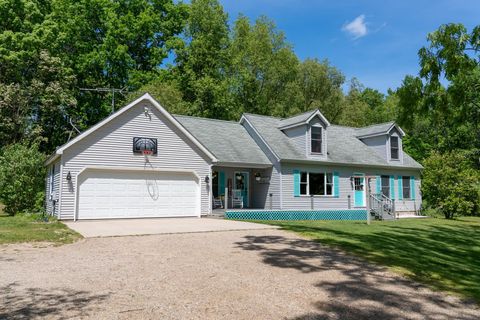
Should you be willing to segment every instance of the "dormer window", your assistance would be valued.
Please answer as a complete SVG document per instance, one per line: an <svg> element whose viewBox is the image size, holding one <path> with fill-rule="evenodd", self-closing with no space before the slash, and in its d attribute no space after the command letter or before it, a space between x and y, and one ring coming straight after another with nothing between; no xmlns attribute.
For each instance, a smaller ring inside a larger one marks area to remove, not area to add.
<svg viewBox="0 0 480 320"><path fill-rule="evenodd" d="M322 153L322 127L312 126L311 129L311 152L314 153Z"/></svg>
<svg viewBox="0 0 480 320"><path fill-rule="evenodd" d="M398 137L392 136L390 138L391 160L399 160L399 141Z"/></svg>

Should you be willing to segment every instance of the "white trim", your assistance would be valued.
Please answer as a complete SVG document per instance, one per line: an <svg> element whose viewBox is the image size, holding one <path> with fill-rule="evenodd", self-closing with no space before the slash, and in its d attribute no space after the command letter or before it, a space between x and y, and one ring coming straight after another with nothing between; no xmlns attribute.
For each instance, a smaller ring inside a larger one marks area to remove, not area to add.
<svg viewBox="0 0 480 320"><path fill-rule="evenodd" d="M280 209L284 208L283 207L283 170L279 161L278 164L280 172L279 171L280 177L280 181L279 185L280 191ZM273 171L272 172L273 174Z"/></svg>
<svg viewBox="0 0 480 320"><path fill-rule="evenodd" d="M307 124L316 116L318 115L323 122L324 122L327 127L331 125L330 123L322 113L317 109L317 110L313 112L307 120L303 121L299 121L299 122L284 126L281 126L277 128L281 130L286 130L292 128L302 125ZM284 119L282 120L286 120L288 119Z"/></svg>
<svg viewBox="0 0 480 320"><path fill-rule="evenodd" d="M239 168L250 168L265 169L270 168L273 166L270 162L270 164L257 164L253 163L235 162L218 162L213 165L220 167Z"/></svg>
<svg viewBox="0 0 480 320"><path fill-rule="evenodd" d="M59 221L61 218L61 209L62 201L63 183L63 168L62 157L60 157L60 174L59 189L58 193L59 197L58 209L57 218Z"/></svg>
<svg viewBox="0 0 480 320"><path fill-rule="evenodd" d="M294 163L309 164L314 165L321 164L333 166L357 167L381 168L385 169L400 170L423 170L424 168L423 166L419 167L409 167L401 165L397 165L387 164L383 165L373 164L351 163L334 162L318 159L319 160L312 158L308 159L281 159L280 161L284 163Z"/></svg>
<svg viewBox="0 0 480 320"><path fill-rule="evenodd" d="M300 186L302 185L301 176L302 173L307 173L306 192L308 193L304 194L301 194L301 187L299 196L302 197L311 197L309 196L318 197L323 197L334 198L334 193L335 185L333 177L333 171L329 172L330 171L317 171L314 169L309 169L305 170L299 170L300 176ZM325 194L318 194L310 195L310 176L311 172L313 174L324 174L324 182L323 180ZM327 190L327 176L329 173L332 177L332 184L331 182L332 188L332 194L326 194Z"/></svg>
<svg viewBox="0 0 480 320"><path fill-rule="evenodd" d="M211 163L209 166L209 189L208 187L209 205L208 214L212 214L213 208L213 177L212 172L213 166ZM201 189L200 191L200 199L201 197ZM201 202L200 200L200 204L201 206Z"/></svg>
<svg viewBox="0 0 480 320"><path fill-rule="evenodd" d="M276 159L277 161L281 161L279 157L268 144L265 140L259 133L249 120L243 114L239 122L241 124L243 124L243 120L244 122L245 120L255 133L265 145L273 155Z"/></svg>
<svg viewBox="0 0 480 320"><path fill-rule="evenodd" d="M214 162L217 161L216 157L206 148L187 130L169 113L149 94L147 93L142 96L119 110L100 122L76 137L56 150L56 154L47 160L47 164L57 157L56 155L63 154L64 150L86 137L114 119L127 111L131 108L137 105L141 102L145 100L149 102L155 106L158 110L164 116L178 129L184 134L203 152Z"/></svg>
<svg viewBox="0 0 480 320"><path fill-rule="evenodd" d="M236 187L236 175L237 173L244 174L246 175L247 187L246 191L247 193L246 201L247 199L246 207L247 209L250 205L250 189L251 185L250 180L250 173L247 171L234 171L233 177L232 190L234 189L238 190Z"/></svg>
<svg viewBox="0 0 480 320"><path fill-rule="evenodd" d="M329 121L324 117L322 113L317 109L315 113L310 116L307 120L307 123L309 123L314 117L318 115L323 122L324 122L327 127L331 125Z"/></svg>
<svg viewBox="0 0 480 320"><path fill-rule="evenodd" d="M406 136L405 135L405 133L396 123L392 123L392 124L387 130L364 135L356 135L357 138L362 139L379 136L385 135L389 135L391 130L394 128L396 128L399 132L402 137ZM360 129L364 129L362 128L357 128Z"/></svg>
<svg viewBox="0 0 480 320"><path fill-rule="evenodd" d="M74 212L73 221L78 221L78 200L79 192L78 177L83 173L88 170L98 170L121 171L140 171L157 172L161 173L163 172L180 173L191 174L195 176L198 181L199 190L198 191L197 216L201 218L201 193L202 183L199 175L193 170L186 169L154 168L143 168L137 167L115 166L86 166L77 173L75 177L75 185L74 208ZM97 217L100 219L102 217Z"/></svg>
<svg viewBox="0 0 480 320"><path fill-rule="evenodd" d="M354 172L352 176L355 178L355 177L359 177L363 178L363 205L361 206L356 206L355 203L355 192L356 192L355 187L355 183L353 180L353 199L354 199L353 203L353 207L356 208L365 208L367 199L366 198L366 193L367 183L365 174L363 173Z"/></svg>

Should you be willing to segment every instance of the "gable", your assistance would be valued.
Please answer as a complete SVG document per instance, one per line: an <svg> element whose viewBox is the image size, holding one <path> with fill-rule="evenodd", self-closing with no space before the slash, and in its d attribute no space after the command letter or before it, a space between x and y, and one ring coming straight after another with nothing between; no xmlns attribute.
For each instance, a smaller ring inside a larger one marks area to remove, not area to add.
<svg viewBox="0 0 480 320"><path fill-rule="evenodd" d="M145 163L143 155L133 153L133 139L136 137L157 138L158 154L150 157L150 162L165 167L180 162L190 162L191 164L209 162L210 158L161 112L151 103L145 100L130 108L90 134L64 150L64 161L69 164L76 163L80 165L95 165L100 163L104 165L121 165L125 166L141 164ZM145 116L145 108L149 109L149 115Z"/></svg>
<svg viewBox="0 0 480 320"><path fill-rule="evenodd" d="M64 151L80 141L94 133L99 129L106 125L132 108L137 107L143 102L148 102L151 109L157 109L166 119L169 122L185 135L185 137L195 144L200 150L208 156L211 160L216 161L215 156L207 149L192 135L170 114L154 99L147 93L146 94L132 102L126 106L79 135L69 142L66 143L57 149L54 154L47 160L45 164L48 165L57 159L59 155L63 154ZM144 111L144 105L141 106L142 110Z"/></svg>

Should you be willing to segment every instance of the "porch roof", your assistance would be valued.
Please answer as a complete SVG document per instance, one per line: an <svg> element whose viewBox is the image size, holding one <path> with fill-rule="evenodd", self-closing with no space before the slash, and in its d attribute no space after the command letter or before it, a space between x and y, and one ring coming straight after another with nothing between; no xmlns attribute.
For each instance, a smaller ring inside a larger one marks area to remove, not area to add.
<svg viewBox="0 0 480 320"><path fill-rule="evenodd" d="M220 165L231 164L249 164L253 166L258 165L265 167L271 165L271 163L264 153L248 133L242 125L237 122L178 115L174 115L175 118L217 158Z"/></svg>

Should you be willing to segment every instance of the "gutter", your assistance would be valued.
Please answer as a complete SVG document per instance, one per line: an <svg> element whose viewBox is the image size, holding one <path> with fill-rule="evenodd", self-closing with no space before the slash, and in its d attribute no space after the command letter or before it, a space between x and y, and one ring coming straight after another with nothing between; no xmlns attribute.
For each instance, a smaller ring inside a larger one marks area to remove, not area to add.
<svg viewBox="0 0 480 320"><path fill-rule="evenodd" d="M351 163L335 162L318 160L296 159L281 159L280 162L287 163L293 163L314 164L337 165L341 166L354 167L369 167L374 168L395 169L418 170L423 170L424 168L423 166L417 167L402 166L386 165L367 164L359 163Z"/></svg>

